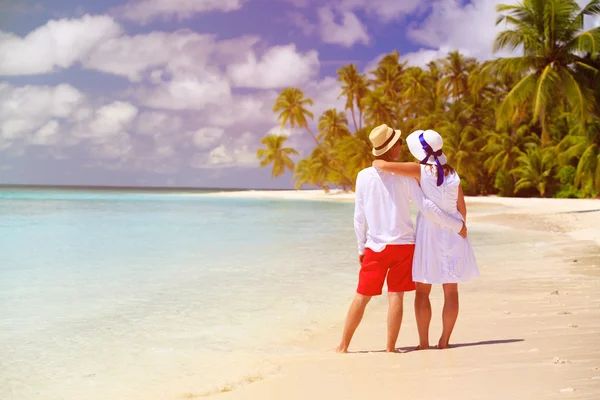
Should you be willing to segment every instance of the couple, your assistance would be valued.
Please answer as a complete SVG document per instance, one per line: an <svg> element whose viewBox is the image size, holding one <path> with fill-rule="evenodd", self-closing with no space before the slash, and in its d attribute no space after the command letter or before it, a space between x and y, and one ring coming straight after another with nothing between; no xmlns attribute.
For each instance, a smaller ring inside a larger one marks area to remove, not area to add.
<svg viewBox="0 0 600 400"><path fill-rule="evenodd" d="M402 142L400 131L381 124L369 134L375 160L372 167L364 169L357 175L354 226L357 238L360 269L357 293L349 309L341 342L336 352L346 353L371 297L381 295L386 275L389 300L387 343L386 351L395 352L403 314L403 292L416 291L414 306L420 342L417 349L429 349L429 327L432 313L429 297L432 284L442 284L444 292L443 329L437 348L447 348L458 314L458 284L478 276L479 272L470 242L467 238L465 202L458 174L448 164L442 150L443 140L437 132L431 130L414 132L406 138L410 152L420 163L398 163ZM410 200L418 207L416 239L410 215Z"/></svg>

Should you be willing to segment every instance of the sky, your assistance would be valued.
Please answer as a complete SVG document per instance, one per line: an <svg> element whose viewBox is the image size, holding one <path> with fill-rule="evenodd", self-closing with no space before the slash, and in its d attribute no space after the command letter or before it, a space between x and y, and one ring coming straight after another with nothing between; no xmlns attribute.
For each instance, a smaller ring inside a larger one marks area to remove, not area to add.
<svg viewBox="0 0 600 400"><path fill-rule="evenodd" d="M498 56L492 53L492 42L502 26L496 26L496 5L510 0L105 0L0 0L0 184L211 187L224 188L292 188L292 174L273 180L268 169L259 169L256 153L261 138L269 134L286 134L290 145L306 157L315 145L304 131L281 129L271 108L278 93L286 87L297 87L314 100L315 121L326 108L344 109L335 70L352 62L362 71L369 71L382 56L396 49L412 65L423 65L454 50L482 60ZM600 26L600 19L585 22L589 26Z"/></svg>

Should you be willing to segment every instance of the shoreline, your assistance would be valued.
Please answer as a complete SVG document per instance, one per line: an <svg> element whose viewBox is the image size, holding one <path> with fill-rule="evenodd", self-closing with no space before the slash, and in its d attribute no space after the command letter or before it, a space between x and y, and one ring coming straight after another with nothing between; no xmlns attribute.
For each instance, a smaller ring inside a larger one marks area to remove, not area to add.
<svg viewBox="0 0 600 400"><path fill-rule="evenodd" d="M468 219L473 229L488 231L500 242L475 245L483 279L463 285L461 292L461 314L453 339L461 342L459 347L443 351L413 352L411 345L415 335L412 295L408 293L405 308L405 319L398 344L405 353L401 355L380 354L378 348L385 332L386 298L382 296L373 300L351 346L352 354L340 355L331 353L341 333L345 315L340 315L331 327L314 332L306 339L294 344L304 349L302 354L276 357L265 361L274 366L272 373L254 375L201 395L234 400L250 400L268 398L333 398L358 399L367 396L395 396L398 389L391 383L409 380L415 384L408 391L413 399L443 398L447 399L512 398L552 398L557 395L578 391L578 398L595 399L600 393L600 362L600 347L593 338L600 325L600 309L584 301L600 291L600 201L593 199L538 199L483 197L467 197ZM329 193L314 191L237 192L201 194L205 197L250 198L294 200L354 201L353 193ZM474 378L486 383L486 374L493 373L504 377L501 385L494 385L494 393L485 384L480 385L467 396L457 390ZM494 329L494 335L484 334L481 319L487 318L491 309L496 315L498 325L504 318L511 322ZM440 293L431 295L434 312L432 331L439 327ZM541 383L564 362L565 375L548 385ZM574 353L569 340L556 335L580 334L585 331ZM426 383L432 374L445 383L436 389ZM523 330L522 318L535 320L535 326ZM509 366L521 362L529 365L529 369L516 368L512 374ZM474 358L480 369L466 373ZM563 315L564 325L556 326L557 315ZM544 267L539 273L527 269L540 265ZM585 366L574 371L567 368L580 364ZM585 282L590 277L596 277L595 282ZM491 254L480 254L489 248Z"/></svg>

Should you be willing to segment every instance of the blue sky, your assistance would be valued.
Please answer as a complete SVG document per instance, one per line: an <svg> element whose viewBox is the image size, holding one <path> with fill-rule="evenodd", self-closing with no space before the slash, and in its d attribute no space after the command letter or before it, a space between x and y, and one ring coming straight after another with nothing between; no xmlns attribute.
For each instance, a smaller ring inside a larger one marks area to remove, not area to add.
<svg viewBox="0 0 600 400"><path fill-rule="evenodd" d="M277 188L292 187L291 175L272 181L268 169L259 169L255 154L260 138L269 133L281 133L271 108L278 91L287 86L299 87L316 102L313 111L316 116L330 107L344 108L334 71L347 63L356 63L361 70L367 70L384 54L397 49L410 64L422 65L455 49L482 60L492 57L491 44L499 28L494 25L496 0L109 0L102 1L66 0L0 0L0 184L118 185ZM305 155L313 147L303 131L287 132L289 143Z"/></svg>

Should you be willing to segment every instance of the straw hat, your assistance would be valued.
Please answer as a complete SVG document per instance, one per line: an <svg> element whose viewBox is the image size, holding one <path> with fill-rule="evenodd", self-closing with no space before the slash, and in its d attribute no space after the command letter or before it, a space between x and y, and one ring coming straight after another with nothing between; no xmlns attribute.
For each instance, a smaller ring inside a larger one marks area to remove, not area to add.
<svg viewBox="0 0 600 400"><path fill-rule="evenodd" d="M440 134L432 130L419 130L410 134L406 139L407 144L412 155L423 164L436 165L435 155L442 166L447 163L447 157L442 153L443 140Z"/></svg>
<svg viewBox="0 0 600 400"><path fill-rule="evenodd" d="M374 156L380 156L384 154L392 148L397 142L401 136L401 131L392 129L385 124L382 124L371 131L369 138L373 146L372 152Z"/></svg>

